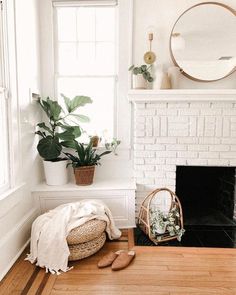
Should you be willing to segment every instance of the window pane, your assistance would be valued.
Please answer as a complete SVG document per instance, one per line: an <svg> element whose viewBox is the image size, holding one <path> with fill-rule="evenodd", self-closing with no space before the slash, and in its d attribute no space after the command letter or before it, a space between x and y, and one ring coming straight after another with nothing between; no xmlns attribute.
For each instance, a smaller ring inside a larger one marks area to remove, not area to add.
<svg viewBox="0 0 236 295"><path fill-rule="evenodd" d="M57 8L58 24L58 40L61 41L76 41L76 8Z"/></svg>
<svg viewBox="0 0 236 295"><path fill-rule="evenodd" d="M68 74L76 73L76 69L78 61L77 60L76 47L76 43L75 43L69 42L71 43L61 43L59 44L58 53L58 69L59 73Z"/></svg>
<svg viewBox="0 0 236 295"><path fill-rule="evenodd" d="M114 107L114 96L115 78L59 78L58 81L58 93L62 93L69 97L73 97L76 95L84 95L89 96L93 99L93 103L81 108L78 112L89 116L91 121L90 123L81 124L86 131L91 135L96 134L101 135L106 130L108 131L108 135L111 139L113 137Z"/></svg>
<svg viewBox="0 0 236 295"><path fill-rule="evenodd" d="M115 8L113 7L107 7L105 8L97 8L96 11L96 41L110 41L114 42L115 40Z"/></svg>
<svg viewBox="0 0 236 295"><path fill-rule="evenodd" d="M96 64L95 68L96 72L97 73L101 72L101 68L103 73L105 73L111 74L115 73L115 45L112 43L108 43L102 42L96 44Z"/></svg>
<svg viewBox="0 0 236 295"><path fill-rule="evenodd" d="M95 41L95 8L81 7L77 9L77 35L78 41Z"/></svg>

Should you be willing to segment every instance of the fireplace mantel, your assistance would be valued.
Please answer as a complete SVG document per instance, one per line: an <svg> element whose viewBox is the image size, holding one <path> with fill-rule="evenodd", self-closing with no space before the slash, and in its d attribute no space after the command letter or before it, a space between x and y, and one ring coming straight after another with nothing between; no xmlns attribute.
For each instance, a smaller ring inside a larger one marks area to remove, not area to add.
<svg viewBox="0 0 236 295"><path fill-rule="evenodd" d="M128 100L135 103L152 102L184 102L203 101L212 102L219 101L236 102L236 89L182 89L160 90L139 90L133 89L128 92Z"/></svg>

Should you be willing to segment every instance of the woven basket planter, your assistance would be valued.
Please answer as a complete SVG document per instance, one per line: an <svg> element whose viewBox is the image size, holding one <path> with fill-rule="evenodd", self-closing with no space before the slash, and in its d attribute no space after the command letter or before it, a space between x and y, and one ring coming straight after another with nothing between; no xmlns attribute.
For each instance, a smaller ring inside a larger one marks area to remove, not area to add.
<svg viewBox="0 0 236 295"><path fill-rule="evenodd" d="M167 209L166 215L169 215L173 210L178 214L174 217L174 221L175 225L179 227L179 232L184 232L183 225L183 216L181 204L177 196L170 190L166 188L161 188L155 190L145 197L141 205L139 214L138 219L138 224L141 229L144 233L148 235L149 239L155 243L156 245L162 242L170 241L179 237L177 234L171 235L169 231L165 227L162 233L160 230L159 234L153 234L152 214L153 208L160 206L162 200L158 199L165 197L168 205L166 205Z"/></svg>
<svg viewBox="0 0 236 295"><path fill-rule="evenodd" d="M77 186L78 185L91 185L93 182L95 167L96 166L81 166L83 167L78 167L74 168L74 173Z"/></svg>
<svg viewBox="0 0 236 295"><path fill-rule="evenodd" d="M72 229L67 237L67 241L68 245L74 245L88 242L97 238L100 237L105 230L106 226L106 222L102 220L94 219L87 222L82 225Z"/></svg>
<svg viewBox="0 0 236 295"><path fill-rule="evenodd" d="M80 260L84 258L86 258L94 254L100 250L103 246L104 245L106 240L106 235L104 231L100 236L92 240L87 242L74 245L69 245L70 255L68 259L70 261Z"/></svg>

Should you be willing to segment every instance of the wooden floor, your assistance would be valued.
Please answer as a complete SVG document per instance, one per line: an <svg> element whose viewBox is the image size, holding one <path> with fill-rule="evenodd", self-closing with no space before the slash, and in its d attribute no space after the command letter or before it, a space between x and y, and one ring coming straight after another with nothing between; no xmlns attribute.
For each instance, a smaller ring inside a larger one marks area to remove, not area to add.
<svg viewBox="0 0 236 295"><path fill-rule="evenodd" d="M121 240L113 242L107 242L103 249L92 257L73 263L74 269L58 276L46 274L44 270L34 266L28 262L24 261L25 253L19 259L5 278L0 284L0 294L24 294L78 295L88 295L92 294L97 295L132 295L136 294L147 295L157 294L158 295L203 295L214 294L229 295L236 294L236 249L187 248L171 247L134 247L132 235L132 231L125 231ZM136 251L136 258L129 267L124 270L117 272L112 272L110 268L102 269L98 269L96 265L99 259L110 250L127 249L133 247Z"/></svg>

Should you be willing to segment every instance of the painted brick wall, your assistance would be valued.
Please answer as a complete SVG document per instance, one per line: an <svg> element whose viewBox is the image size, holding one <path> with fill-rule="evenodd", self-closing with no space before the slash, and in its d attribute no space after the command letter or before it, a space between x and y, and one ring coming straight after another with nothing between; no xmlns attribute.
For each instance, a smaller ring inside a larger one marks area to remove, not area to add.
<svg viewBox="0 0 236 295"><path fill-rule="evenodd" d="M210 166L236 166L236 103L225 102L214 102L168 103L165 102L161 103L135 103L134 120L134 164L135 176L138 187L137 198L138 205L146 193L158 187L167 187L175 191L176 165L183 165Z"/></svg>

